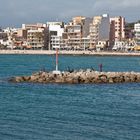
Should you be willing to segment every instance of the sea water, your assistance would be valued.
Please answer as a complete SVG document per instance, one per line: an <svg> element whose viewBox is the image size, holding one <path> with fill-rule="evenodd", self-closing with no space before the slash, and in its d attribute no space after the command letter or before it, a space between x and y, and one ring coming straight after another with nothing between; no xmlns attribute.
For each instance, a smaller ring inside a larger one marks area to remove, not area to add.
<svg viewBox="0 0 140 140"><path fill-rule="evenodd" d="M140 83L114 84L81 84L77 85L67 84L44 84L22 83L9 83L8 78L19 75L29 75L37 71L42 70L50 71L55 69L55 56L41 55L0 55L0 140L140 140ZM84 69L91 68L97 70L99 69L99 64L103 64L103 71L140 71L140 57L108 57L86 56L73 56L63 55L59 57L59 69L62 71L69 69Z"/></svg>

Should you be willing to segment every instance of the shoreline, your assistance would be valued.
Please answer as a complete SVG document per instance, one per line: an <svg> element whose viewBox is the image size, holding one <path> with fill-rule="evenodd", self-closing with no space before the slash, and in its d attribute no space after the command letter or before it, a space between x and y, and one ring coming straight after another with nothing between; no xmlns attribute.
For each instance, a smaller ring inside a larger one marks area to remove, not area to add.
<svg viewBox="0 0 140 140"><path fill-rule="evenodd" d="M140 55L139 51L138 53L134 52L130 53L124 52L102 52L86 51L70 51L60 50L59 53L61 55L82 55L97 56L140 56ZM54 50L55 51L51 50L0 50L0 55L3 54L14 54L18 55L16 54L29 55L27 54L32 55L53 55L57 52Z"/></svg>

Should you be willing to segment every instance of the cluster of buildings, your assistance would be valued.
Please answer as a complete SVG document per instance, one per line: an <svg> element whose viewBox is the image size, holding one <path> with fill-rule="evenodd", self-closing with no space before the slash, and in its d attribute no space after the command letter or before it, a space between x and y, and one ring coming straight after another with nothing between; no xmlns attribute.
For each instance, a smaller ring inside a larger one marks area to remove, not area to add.
<svg viewBox="0 0 140 140"><path fill-rule="evenodd" d="M42 49L51 50L55 48L56 47L58 47L63 50L94 50L98 51L105 50L124 50L124 51L128 50L132 50L136 49L139 50L140 48L138 45L140 45L140 23L136 23L132 26L131 26L125 22L125 18L120 16L116 17L110 18L108 14L105 14L91 18L80 16L74 17L71 21L66 24L63 22L48 22L45 24L40 23L34 24L22 24L22 28L11 28L1 29L0 32L0 47L3 49Z"/></svg>

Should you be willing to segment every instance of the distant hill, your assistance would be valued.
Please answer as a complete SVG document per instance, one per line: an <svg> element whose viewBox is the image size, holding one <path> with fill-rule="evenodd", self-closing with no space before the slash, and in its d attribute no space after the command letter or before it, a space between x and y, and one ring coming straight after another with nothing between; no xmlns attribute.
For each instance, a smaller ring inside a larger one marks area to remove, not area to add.
<svg viewBox="0 0 140 140"><path fill-rule="evenodd" d="M134 24L139 23L140 23L140 20L139 20L136 22L126 23L126 27L130 29L134 29Z"/></svg>

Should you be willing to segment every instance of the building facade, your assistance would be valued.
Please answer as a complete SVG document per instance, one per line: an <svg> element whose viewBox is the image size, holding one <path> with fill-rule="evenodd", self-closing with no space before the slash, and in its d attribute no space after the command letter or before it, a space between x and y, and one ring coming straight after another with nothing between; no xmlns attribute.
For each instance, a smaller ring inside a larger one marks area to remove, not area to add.
<svg viewBox="0 0 140 140"><path fill-rule="evenodd" d="M47 49L48 47L48 39L47 41L48 36L48 32L47 25L45 24L38 23L36 24L23 24L22 27L23 30L27 30L27 46L28 44L27 48L30 49Z"/></svg>
<svg viewBox="0 0 140 140"><path fill-rule="evenodd" d="M65 42L65 44L66 48L73 49L77 49L81 48L81 44L82 34L82 26L80 25L66 25L65 28L65 30L63 34L63 42Z"/></svg>
<svg viewBox="0 0 140 140"><path fill-rule="evenodd" d="M64 32L64 23L62 22L47 22L47 26L49 30L49 50L51 50L55 48L56 47L63 48L64 42L63 44L62 36Z"/></svg>
<svg viewBox="0 0 140 140"><path fill-rule="evenodd" d="M121 40L125 39L125 18L124 18L120 16L118 17L110 18L110 40L111 44L116 41L123 41Z"/></svg>
<svg viewBox="0 0 140 140"><path fill-rule="evenodd" d="M101 16L96 16L93 18L93 22L90 26L90 48L92 49L96 49L96 45L97 45L99 41L104 41L102 42L107 41L108 43L110 30L109 16L108 14L104 14Z"/></svg>
<svg viewBox="0 0 140 140"><path fill-rule="evenodd" d="M135 36L135 40L137 45L140 45L140 23L138 23L134 25Z"/></svg>
<svg viewBox="0 0 140 140"><path fill-rule="evenodd" d="M77 16L73 18L72 21L73 25L82 25L84 21L86 18L87 17L81 16Z"/></svg>

